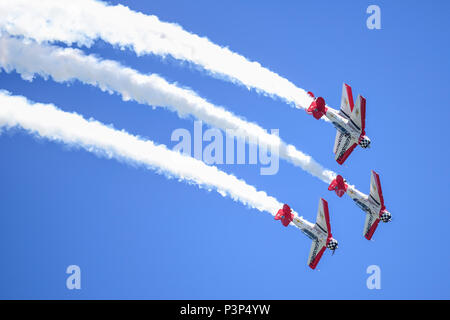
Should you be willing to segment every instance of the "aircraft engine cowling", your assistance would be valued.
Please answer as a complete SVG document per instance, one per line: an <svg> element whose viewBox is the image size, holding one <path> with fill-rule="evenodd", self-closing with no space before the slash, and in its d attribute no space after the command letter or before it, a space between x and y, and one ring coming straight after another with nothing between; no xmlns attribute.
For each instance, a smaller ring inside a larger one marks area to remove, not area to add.
<svg viewBox="0 0 450 320"><path fill-rule="evenodd" d="M348 188L348 184L347 186L346 181L341 175L338 175L330 184L328 188L328 190L333 191L335 191L338 196L338 197L342 197L346 192Z"/></svg>
<svg viewBox="0 0 450 320"><path fill-rule="evenodd" d="M313 101L307 111L308 114L312 114L315 119L319 119L324 115L326 114L327 110L326 106L325 105L325 100L321 97L319 97Z"/></svg>
<svg viewBox="0 0 450 320"><path fill-rule="evenodd" d="M276 214L274 219L277 220L281 220L282 224L286 227L293 221L294 215L292 212L292 209L286 204L284 204L282 209L278 210L277 214Z"/></svg>

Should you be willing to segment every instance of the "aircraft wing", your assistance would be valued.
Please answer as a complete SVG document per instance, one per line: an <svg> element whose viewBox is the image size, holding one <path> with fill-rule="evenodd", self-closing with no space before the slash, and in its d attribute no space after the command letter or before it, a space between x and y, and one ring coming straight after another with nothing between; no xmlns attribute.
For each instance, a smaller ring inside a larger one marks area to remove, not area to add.
<svg viewBox="0 0 450 320"><path fill-rule="evenodd" d="M350 136L350 135L342 133L341 131L337 130L337 134L336 135L334 148L333 152L335 153L335 157L336 161L340 164L343 164L356 147L357 145L357 141Z"/></svg>
<svg viewBox="0 0 450 320"><path fill-rule="evenodd" d="M370 240L372 237L378 225L380 220L379 218L375 218L372 214L368 213L367 212L366 216L363 235L366 239Z"/></svg>
<svg viewBox="0 0 450 320"><path fill-rule="evenodd" d="M319 201L319 205L318 210L316 221L316 226L324 232L325 232L327 236L321 240L317 238L313 240L311 247L308 261L308 265L313 269L315 269L323 254L326 248L327 242L327 238L332 237L331 230L329 214L328 205L327 201L321 198Z"/></svg>
<svg viewBox="0 0 450 320"><path fill-rule="evenodd" d="M312 243L308 260L308 265L313 269L315 269L323 254L326 248L326 242L324 241L320 241L319 239L315 239Z"/></svg>
<svg viewBox="0 0 450 320"><path fill-rule="evenodd" d="M320 227L327 235L327 237L332 237L331 231L329 214L328 205L327 201L322 198L319 201L319 203L316 221L316 225Z"/></svg>
<svg viewBox="0 0 450 320"><path fill-rule="evenodd" d="M379 175L374 171L371 172L370 193L370 197L374 200L376 204L380 205L382 208L384 205L384 201L381 187Z"/></svg>

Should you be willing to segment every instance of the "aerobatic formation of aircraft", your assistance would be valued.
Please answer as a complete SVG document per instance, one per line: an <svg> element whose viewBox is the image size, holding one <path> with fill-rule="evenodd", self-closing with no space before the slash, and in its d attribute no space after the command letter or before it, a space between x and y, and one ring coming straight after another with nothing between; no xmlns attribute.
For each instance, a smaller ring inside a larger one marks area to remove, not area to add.
<svg viewBox="0 0 450 320"><path fill-rule="evenodd" d="M306 111L318 120L324 116L330 120L337 130L334 147L335 159L339 164L343 164L358 144L363 148L369 148L370 140L365 134L366 99L359 94L355 104L353 100L352 88L344 82L340 110L336 110L326 106L325 101L322 97L317 97ZM381 220L386 223L391 221L391 214L385 207L379 176L376 172L372 170L369 196L364 194L348 183L341 175L337 175L327 189L334 192L341 198L346 192L352 199L366 214L363 236L370 241ZM276 213L275 220L281 220L283 225L287 226L291 223L295 224L304 233L313 240L308 261L308 265L314 270L327 247L334 252L338 245L337 241L332 237L328 207L328 203L322 197L320 200L316 223L312 224L304 219L293 214L291 208L286 204ZM313 97L313 93L307 92Z"/></svg>
<svg viewBox="0 0 450 320"><path fill-rule="evenodd" d="M353 151L358 144L363 148L369 148L371 140L365 134L365 126L366 102L365 98L360 95L357 96L356 104L354 104L351 86L344 83L343 88L341 102L341 107L339 111L325 105L325 101L321 96L315 99L307 110L308 113L313 115L314 118L319 119L323 116L327 117L337 129L334 148L335 158L338 163L342 165ZM310 91L308 93L314 98L314 96Z"/></svg>
<svg viewBox="0 0 450 320"><path fill-rule="evenodd" d="M281 220L283 226L287 227L291 222L297 226L300 230L312 240L312 243L308 260L308 265L313 269L315 269L323 254L326 248L332 250L333 254L338 247L338 242L332 237L328 205L327 201L321 198L319 204L317 216L315 225L306 220L293 214L291 209L288 204L284 204L282 209L279 210L275 217L276 220Z"/></svg>

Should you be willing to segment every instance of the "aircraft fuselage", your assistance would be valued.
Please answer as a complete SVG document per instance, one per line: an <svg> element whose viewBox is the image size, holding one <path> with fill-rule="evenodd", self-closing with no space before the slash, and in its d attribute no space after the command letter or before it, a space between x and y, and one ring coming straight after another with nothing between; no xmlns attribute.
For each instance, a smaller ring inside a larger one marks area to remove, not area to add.
<svg viewBox="0 0 450 320"><path fill-rule="evenodd" d="M318 224L313 224L306 220L301 217L295 216L292 222L307 236L311 239L314 240L322 240L326 241L327 237L327 232L321 228Z"/></svg>
<svg viewBox="0 0 450 320"><path fill-rule="evenodd" d="M359 207L366 213L371 215L375 218L378 218L382 209L382 207L372 196L364 194L352 186L349 185L346 192Z"/></svg>
<svg viewBox="0 0 450 320"><path fill-rule="evenodd" d="M325 115L330 121L338 131L345 135L351 136L354 140L359 141L361 133L356 126L352 123L351 119L340 111L328 107L326 111Z"/></svg>

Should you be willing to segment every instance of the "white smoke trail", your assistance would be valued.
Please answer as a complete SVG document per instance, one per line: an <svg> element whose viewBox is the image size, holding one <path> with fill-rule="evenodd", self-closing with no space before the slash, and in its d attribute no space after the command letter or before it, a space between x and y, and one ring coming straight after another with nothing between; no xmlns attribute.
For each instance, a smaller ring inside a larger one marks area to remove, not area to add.
<svg viewBox="0 0 450 320"><path fill-rule="evenodd" d="M155 15L147 15L133 11L123 5L111 6L99 1L89 0L66 1L60 0L42 0L38 1L22 0L0 1L0 28L13 35L29 37L39 41L60 41L70 44L76 43L80 45L90 46L96 39L100 38L113 45L132 48L138 55L147 54L152 54L164 56L169 55L176 59L188 61L201 67L216 76L227 79L271 96L277 96L289 103L294 103L296 107L307 109L313 100L304 89L296 87L293 83L262 66L257 62L253 62L227 48L215 44L208 39L185 31L181 26L171 23L161 22Z"/></svg>
<svg viewBox="0 0 450 320"><path fill-rule="evenodd" d="M124 131L120 131L93 120L86 120L78 114L65 112L50 104L33 103L21 96L12 96L7 92L0 89L0 128L7 128L20 127L32 134L42 138L80 148L107 158L145 166L150 169L209 190L214 189L223 196L228 196L233 199L260 211L265 211L273 215L281 208L282 204L272 197L239 179L216 168L196 159L168 149L163 145L156 145L151 141L142 139Z"/></svg>
<svg viewBox="0 0 450 320"><path fill-rule="evenodd" d="M255 141L275 151L279 151L279 156L322 180L326 183L330 183L336 176L334 172L325 169L310 156L303 153L291 145L285 143L278 136L270 134L265 130L254 123L247 122L221 107L216 106L195 94L194 92L169 83L158 75L143 75L132 69L122 66L114 61L102 60L91 55L86 57L80 50L68 48L64 49L52 46L42 45L29 41L25 41L3 36L0 39L0 67L9 72L15 69L25 79L32 80L35 73L46 78L50 76L57 82L63 82L77 79L82 82L96 86L108 92L116 92L122 95L124 100L132 99L140 103L156 106L168 107L177 111L180 116L190 114L207 123L224 131L233 130L236 135L248 138L249 142Z"/></svg>

